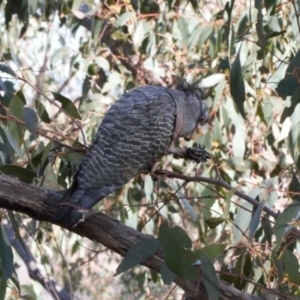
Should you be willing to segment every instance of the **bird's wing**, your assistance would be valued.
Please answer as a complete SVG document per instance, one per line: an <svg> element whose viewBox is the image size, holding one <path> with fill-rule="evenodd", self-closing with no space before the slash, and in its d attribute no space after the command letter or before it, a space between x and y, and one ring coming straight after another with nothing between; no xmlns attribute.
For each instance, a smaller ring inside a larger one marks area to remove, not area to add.
<svg viewBox="0 0 300 300"><path fill-rule="evenodd" d="M107 195L128 182L133 176L152 162L156 158L163 154L169 146L171 142L176 120L176 105L172 97L165 93L160 95L149 95L145 92L136 90L124 95L129 99L122 99L116 102L107 113L100 126L93 142L82 161L78 170L74 177L74 182L70 188L63 197L60 203L65 205L60 205L54 219L59 220L72 210L69 222L74 225L80 219L81 214L71 208L76 207L90 208Z"/></svg>
<svg viewBox="0 0 300 300"><path fill-rule="evenodd" d="M167 95L159 95L153 99L149 99L146 103L137 98L133 103L128 103L125 99L116 103L108 112L100 126L98 132L94 141L83 160L76 176L79 187L85 189L114 185L121 186L127 182L143 167L150 163L157 157L164 153L171 143L176 117L176 105L171 97Z"/></svg>

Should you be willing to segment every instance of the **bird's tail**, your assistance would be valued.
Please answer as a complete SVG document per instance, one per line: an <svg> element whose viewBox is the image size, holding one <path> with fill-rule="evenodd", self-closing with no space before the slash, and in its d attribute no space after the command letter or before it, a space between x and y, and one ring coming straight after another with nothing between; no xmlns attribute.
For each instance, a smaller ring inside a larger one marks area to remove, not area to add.
<svg viewBox="0 0 300 300"><path fill-rule="evenodd" d="M90 209L98 202L110 193L114 191L117 187L112 186L106 187L106 186L98 188L83 189L78 187L76 179L66 192L61 199L59 204L55 216L54 214L53 220L55 223L62 222L69 227L73 227L77 225L79 221L84 220L84 209Z"/></svg>
<svg viewBox="0 0 300 300"><path fill-rule="evenodd" d="M81 199L84 195L85 190L77 188L77 184L75 180L72 185L70 187L65 193L62 197L59 204L57 208L57 210L53 218L54 223L55 222L60 222L64 219L64 223L69 224L73 227L75 225L78 223L82 216L82 213L79 212Z"/></svg>

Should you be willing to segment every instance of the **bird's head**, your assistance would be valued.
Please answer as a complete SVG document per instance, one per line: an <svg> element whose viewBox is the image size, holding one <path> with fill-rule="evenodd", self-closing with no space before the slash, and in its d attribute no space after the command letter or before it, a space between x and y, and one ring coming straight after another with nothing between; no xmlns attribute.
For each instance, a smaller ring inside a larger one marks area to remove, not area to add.
<svg viewBox="0 0 300 300"><path fill-rule="evenodd" d="M186 79L183 79L180 83L177 88L182 91L186 93L191 97L195 97L200 103L200 109L198 119L198 123L202 126L208 123L209 119L209 112L208 108L206 104L202 99L202 91L199 86L197 81L196 81L192 83L188 83Z"/></svg>

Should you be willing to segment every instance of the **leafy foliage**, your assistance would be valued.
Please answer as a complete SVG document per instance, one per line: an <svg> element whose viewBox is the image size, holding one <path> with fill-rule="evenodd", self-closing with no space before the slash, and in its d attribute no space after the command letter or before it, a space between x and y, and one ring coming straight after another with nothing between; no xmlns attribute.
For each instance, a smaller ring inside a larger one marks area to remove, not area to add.
<svg viewBox="0 0 300 300"><path fill-rule="evenodd" d="M85 295L94 298L101 294L103 299L118 298L124 290L135 298L146 296L146 288L163 299L170 291L171 287L163 287L159 277L142 268L131 268L154 253L159 245L164 251L166 263L162 268L161 275L164 282L170 284L176 276L196 280L201 276L191 262L201 258L204 270L248 293L258 295L271 292L284 299L294 299L299 293L299 242L295 240L299 217L300 152L299 107L300 26L298 15L300 8L296 1L242 1L238 2L168 1L92 1L23 1L19 7L12 1L0 1L1 56L0 65L0 171L25 181L56 191L64 191L69 184L106 111L115 100L126 91L143 84L156 84L173 87L184 77L200 82L205 100L210 109L210 122L200 137L196 135L194 142L205 146L212 155L210 163L197 165L190 161L176 160L169 156L161 160L158 168L169 172L158 174L155 182L147 175L138 176L95 208L117 217L125 224L158 238L133 247L116 272L128 271L118 276L118 288L108 287L105 278L117 270L111 268L112 262L120 261L116 256L108 257L100 246L57 228L15 213L17 223L13 227L52 277L59 278L66 290L80 296ZM20 293L34 298L38 294L33 285L23 285L19 267L13 272L11 249L1 226L0 276L0 298L8 298ZM209 296L214 299L218 288L203 278ZM2 222L8 219L6 212L1 210ZM90 278L97 278L97 284L91 287ZM177 288L173 296L182 297ZM281 210L278 219L275 213Z"/></svg>

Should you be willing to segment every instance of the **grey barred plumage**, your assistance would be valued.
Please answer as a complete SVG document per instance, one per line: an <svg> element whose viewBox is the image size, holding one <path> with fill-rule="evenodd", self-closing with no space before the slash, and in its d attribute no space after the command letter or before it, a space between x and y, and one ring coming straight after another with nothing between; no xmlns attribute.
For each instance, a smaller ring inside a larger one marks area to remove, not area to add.
<svg viewBox="0 0 300 300"><path fill-rule="evenodd" d="M66 217L66 223L73 225L77 223L82 215L76 208L90 208L107 195L126 183L136 174L149 168L156 160L166 153L178 154L177 150L172 148L172 142L179 137L183 137L188 140L192 137L193 132L199 123L206 124L208 117L208 111L206 105L200 98L195 89L184 81L178 89L172 89L156 86L146 86L135 89L123 95L109 110L105 116L91 145L81 163L74 177L73 183L62 198L54 219L56 221Z"/></svg>

